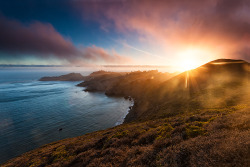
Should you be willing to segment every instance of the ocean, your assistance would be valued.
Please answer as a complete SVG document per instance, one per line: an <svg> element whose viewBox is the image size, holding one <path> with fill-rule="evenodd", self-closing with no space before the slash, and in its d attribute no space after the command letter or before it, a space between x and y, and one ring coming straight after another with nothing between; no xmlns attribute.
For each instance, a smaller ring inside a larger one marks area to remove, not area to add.
<svg viewBox="0 0 250 167"><path fill-rule="evenodd" d="M96 70L91 68L68 68L52 67L48 68L42 67L2 67L0 70L0 164L23 153L39 147L45 144L59 140L79 136L91 132L108 128L121 124L133 102L123 99L125 98L108 97L102 92L96 93L84 92L82 87L74 86L81 82L41 81L37 80L44 76L56 76L73 72L79 72L83 75L87 75Z"/></svg>

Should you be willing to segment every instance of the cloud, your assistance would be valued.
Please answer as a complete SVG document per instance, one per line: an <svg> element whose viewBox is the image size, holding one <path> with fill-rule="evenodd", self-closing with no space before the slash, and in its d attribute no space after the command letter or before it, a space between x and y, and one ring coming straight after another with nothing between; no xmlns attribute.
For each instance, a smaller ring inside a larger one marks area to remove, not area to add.
<svg viewBox="0 0 250 167"><path fill-rule="evenodd" d="M102 0L97 0L93 1L89 0L79 0L72 2L75 8L82 12L84 17L90 19L94 18L101 23L101 26L108 30L114 28L121 33L128 33L132 32L137 34L152 43L156 43L163 48L170 48L173 50L181 49L187 46L204 47L217 53L224 57L244 57L250 60L249 50L250 46L249 38L250 32L250 0L184 0L128 0L110 0L106 1Z"/></svg>
<svg viewBox="0 0 250 167"><path fill-rule="evenodd" d="M90 59L94 61L104 60L110 63L128 63L132 62L132 60L126 57L122 56L121 56L113 50L111 55L110 53L109 53L105 50L103 48L97 47L93 45L92 47L88 47L82 50L84 56L88 59Z"/></svg>
<svg viewBox="0 0 250 167"><path fill-rule="evenodd" d="M0 16L0 51L6 53L0 55L0 58L7 55L11 58L18 59L28 55L32 55L38 58L42 58L43 59L52 57L57 59L66 61L71 64L97 63L96 61L107 63L126 63L132 60L128 58L120 55L113 51L110 53L101 48L95 46L82 48L78 48L74 46L72 42L68 39L64 37L58 32L54 28L51 24L48 23L34 22L30 24L23 24L15 20L9 20L2 16Z"/></svg>
<svg viewBox="0 0 250 167"><path fill-rule="evenodd" d="M64 39L53 27L51 24L44 24L39 22L35 22L29 25L24 25L19 22L11 20L7 20L6 18L0 17L0 47L1 51L13 53L24 53L37 54L41 54L45 56L52 54L59 57L66 57L70 55L74 55L78 54L78 51L69 40Z"/></svg>

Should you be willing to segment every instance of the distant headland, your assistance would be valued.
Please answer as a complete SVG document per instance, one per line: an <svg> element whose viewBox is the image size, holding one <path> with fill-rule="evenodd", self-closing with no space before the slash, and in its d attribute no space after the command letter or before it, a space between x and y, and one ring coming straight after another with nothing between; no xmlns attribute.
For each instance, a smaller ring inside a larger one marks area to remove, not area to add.
<svg viewBox="0 0 250 167"><path fill-rule="evenodd" d="M84 79L84 77L79 73L72 73L68 74L59 76L45 77L40 78L39 81L83 81Z"/></svg>

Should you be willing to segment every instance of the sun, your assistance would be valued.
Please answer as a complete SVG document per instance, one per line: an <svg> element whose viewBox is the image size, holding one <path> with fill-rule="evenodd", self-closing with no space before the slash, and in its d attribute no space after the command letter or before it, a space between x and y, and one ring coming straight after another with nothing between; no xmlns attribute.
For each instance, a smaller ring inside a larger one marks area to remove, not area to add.
<svg viewBox="0 0 250 167"><path fill-rule="evenodd" d="M198 49L188 49L183 51L178 54L179 60L178 62L179 70L184 71L186 71L194 69L200 66L201 65L200 58L201 54L202 56L202 51Z"/></svg>
<svg viewBox="0 0 250 167"><path fill-rule="evenodd" d="M194 69L197 67L196 61L193 59L188 59L190 58L186 59L185 61L181 62L181 69L184 71L186 71Z"/></svg>

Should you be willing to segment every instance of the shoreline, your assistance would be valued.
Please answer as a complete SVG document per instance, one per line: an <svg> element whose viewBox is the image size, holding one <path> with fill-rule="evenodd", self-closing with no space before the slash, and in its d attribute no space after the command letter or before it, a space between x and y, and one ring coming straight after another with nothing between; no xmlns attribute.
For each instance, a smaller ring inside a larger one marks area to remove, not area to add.
<svg viewBox="0 0 250 167"><path fill-rule="evenodd" d="M128 108L126 112L126 114L125 114L116 122L114 127L120 125L124 124L126 116L127 116L132 109L134 105L134 103L133 99L129 99L129 100L131 103L131 104Z"/></svg>

